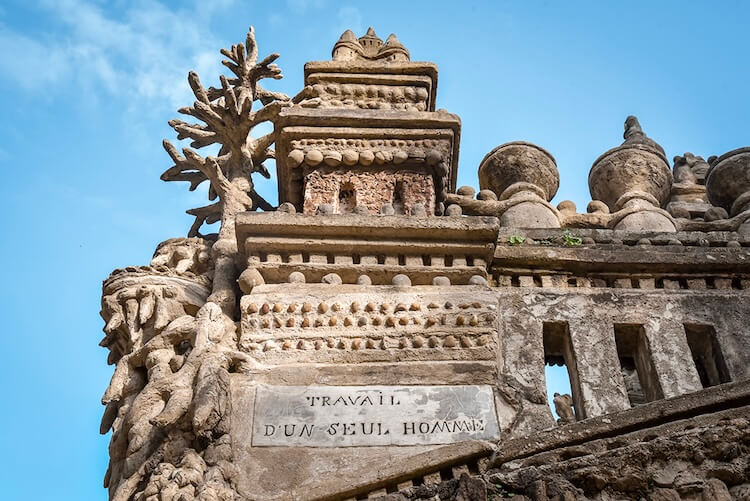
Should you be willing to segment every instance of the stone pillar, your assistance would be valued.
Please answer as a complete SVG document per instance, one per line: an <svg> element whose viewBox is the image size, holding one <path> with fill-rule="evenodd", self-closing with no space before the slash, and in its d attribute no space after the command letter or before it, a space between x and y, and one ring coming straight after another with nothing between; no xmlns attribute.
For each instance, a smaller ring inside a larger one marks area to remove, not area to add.
<svg viewBox="0 0 750 501"><path fill-rule="evenodd" d="M501 393L511 394L513 398L522 402L517 409L518 415L512 419L520 419L513 428L515 436L552 427L556 423L547 402L545 379L545 366L542 321L530 315L514 313L519 311L516 298L507 302L501 298L498 311L500 315L497 325L501 348L498 360L499 386ZM503 416L499 416L502 424Z"/></svg>
<svg viewBox="0 0 750 501"><path fill-rule="evenodd" d="M664 398L668 398L700 390L702 386L687 342L683 325L674 321L665 321L660 318L650 318L644 326L645 332L649 347L649 351Z"/></svg>
<svg viewBox="0 0 750 501"><path fill-rule="evenodd" d="M569 323L569 330L578 372L578 376L585 414L587 418L598 416L630 408L629 402L620 368L612 325L607 319L591 316L579 321Z"/></svg>

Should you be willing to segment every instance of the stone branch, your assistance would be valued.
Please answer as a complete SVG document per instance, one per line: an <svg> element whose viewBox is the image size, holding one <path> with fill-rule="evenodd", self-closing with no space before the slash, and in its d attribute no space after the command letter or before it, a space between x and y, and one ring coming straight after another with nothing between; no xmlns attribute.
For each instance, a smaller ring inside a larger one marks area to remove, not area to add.
<svg viewBox="0 0 750 501"><path fill-rule="evenodd" d="M210 180L209 199L220 198L218 204L188 210L196 218L189 235L198 235L202 224L221 221L223 226L235 215L227 211L262 209L266 210L272 207L255 192L251 177L254 172L269 178L270 174L262 162L275 157L271 146L276 139L273 132L256 139L250 138L250 132L258 124L276 119L280 110L292 103L286 94L269 91L260 87L257 82L267 78L282 79L281 69L273 62L280 56L274 53L259 61L254 31L251 26L244 45L240 43L220 52L228 58L221 62L236 76L231 78L220 75L220 88L205 88L196 72L190 71L188 81L196 100L192 105L180 108L179 113L193 117L203 123L190 123L177 119L168 122L176 131L179 140L191 140L190 147L197 149L217 143L221 145L219 157L215 159L205 158L193 149L183 147L181 155L175 146L165 140L163 146L175 163L161 176L164 181L189 181L191 191L206 180ZM263 106L257 111L251 110L254 101L260 101ZM232 236L233 228L228 228L222 233L228 238Z"/></svg>

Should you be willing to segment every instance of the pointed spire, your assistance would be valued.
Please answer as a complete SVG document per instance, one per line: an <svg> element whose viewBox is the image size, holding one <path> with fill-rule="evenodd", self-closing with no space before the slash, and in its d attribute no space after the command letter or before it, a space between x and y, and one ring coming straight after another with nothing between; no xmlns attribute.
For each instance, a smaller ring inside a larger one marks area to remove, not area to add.
<svg viewBox="0 0 750 501"><path fill-rule="evenodd" d="M627 117L624 125L625 129L623 136L624 139L628 140L631 136L636 135L645 136L641 126L636 116L631 115Z"/></svg>
<svg viewBox="0 0 750 501"><path fill-rule="evenodd" d="M369 27L366 34L359 38L359 42L363 49L367 57L374 57L379 49L383 46L383 42L376 34L373 28Z"/></svg>
<svg viewBox="0 0 750 501"><path fill-rule="evenodd" d="M395 34L391 33L388 37L386 41L386 45L401 45L398 39Z"/></svg>
<svg viewBox="0 0 750 501"><path fill-rule="evenodd" d="M388 37L385 44L381 48L378 55L380 57L385 57L389 60L395 60L408 61L410 57L408 50L404 47L398 39L395 34L391 33Z"/></svg>
<svg viewBox="0 0 750 501"><path fill-rule="evenodd" d="M648 146L657 151L666 159L665 153L662 147L655 141L646 135L641 126L637 117L632 115L627 117L624 126L625 130L623 136L624 140L623 145L639 144Z"/></svg>
<svg viewBox="0 0 750 501"><path fill-rule="evenodd" d="M357 40L355 35L351 30L347 29L345 32L343 32L339 39L339 42L350 41L355 41Z"/></svg>

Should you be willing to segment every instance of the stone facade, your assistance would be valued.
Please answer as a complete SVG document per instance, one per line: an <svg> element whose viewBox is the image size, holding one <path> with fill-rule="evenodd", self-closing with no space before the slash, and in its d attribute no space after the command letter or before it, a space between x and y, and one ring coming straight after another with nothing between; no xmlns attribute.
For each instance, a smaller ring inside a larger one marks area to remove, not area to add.
<svg viewBox="0 0 750 501"><path fill-rule="evenodd" d="M187 211L197 219L186 237L160 243L149 266L119 268L103 283L104 340L115 372L103 398L102 434L113 431L105 483L112 500L357 499L373 498L486 500L750 499L750 299L750 148L741 148L707 160L687 152L670 163L658 143L646 135L636 117L627 117L623 143L597 158L589 174L592 201L583 214L569 201L551 205L560 181L554 157L540 146L518 141L492 148L478 167L479 190L456 186L461 124L457 116L435 108L437 69L433 63L410 62L410 54L393 34L384 42L371 30L359 39L348 30L334 46L332 61L307 63L303 90L293 97L263 89L260 80L282 78L273 54L260 61L252 28L245 42L222 51L234 76L206 89L194 72L187 76L197 101L179 111L203 123L169 122L180 138L193 141L180 151L167 140L163 145L175 164L161 176L166 181L189 181L191 190L207 180L212 204ZM262 162L275 158L278 176L279 207L271 206L253 189L252 174L269 175ZM554 395L557 421L548 404L545 366L566 366L572 394ZM274 131L254 139L253 127L271 121ZM221 222L218 234L201 234L203 223ZM203 156L198 149L218 143L218 156Z"/></svg>

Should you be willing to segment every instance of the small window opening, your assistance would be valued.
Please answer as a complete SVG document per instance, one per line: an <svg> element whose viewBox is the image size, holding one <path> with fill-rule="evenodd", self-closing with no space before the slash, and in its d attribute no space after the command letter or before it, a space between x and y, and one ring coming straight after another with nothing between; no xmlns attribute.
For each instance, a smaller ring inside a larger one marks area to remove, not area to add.
<svg viewBox="0 0 750 501"><path fill-rule="evenodd" d="M392 205L394 209L395 214L404 214L404 183L401 181L396 181L392 197Z"/></svg>
<svg viewBox="0 0 750 501"><path fill-rule="evenodd" d="M571 395L573 411L576 420L585 419L585 414L580 393L577 366L567 322L543 322L543 339L545 366L545 380L549 405L553 412L559 419L564 417L556 414L554 400L555 394L564 395Z"/></svg>
<svg viewBox="0 0 750 501"><path fill-rule="evenodd" d="M615 324L614 328L616 347L621 370L629 400L632 407L663 398L663 394L650 353L647 336L642 325L634 324Z"/></svg>
<svg viewBox="0 0 750 501"><path fill-rule="evenodd" d="M688 343L701 383L704 388L730 382L729 374L714 328L707 325L685 324L684 327Z"/></svg>
<svg viewBox="0 0 750 501"><path fill-rule="evenodd" d="M338 213L342 214L353 213L357 203L356 191L351 183L344 183L339 187L338 202Z"/></svg>

